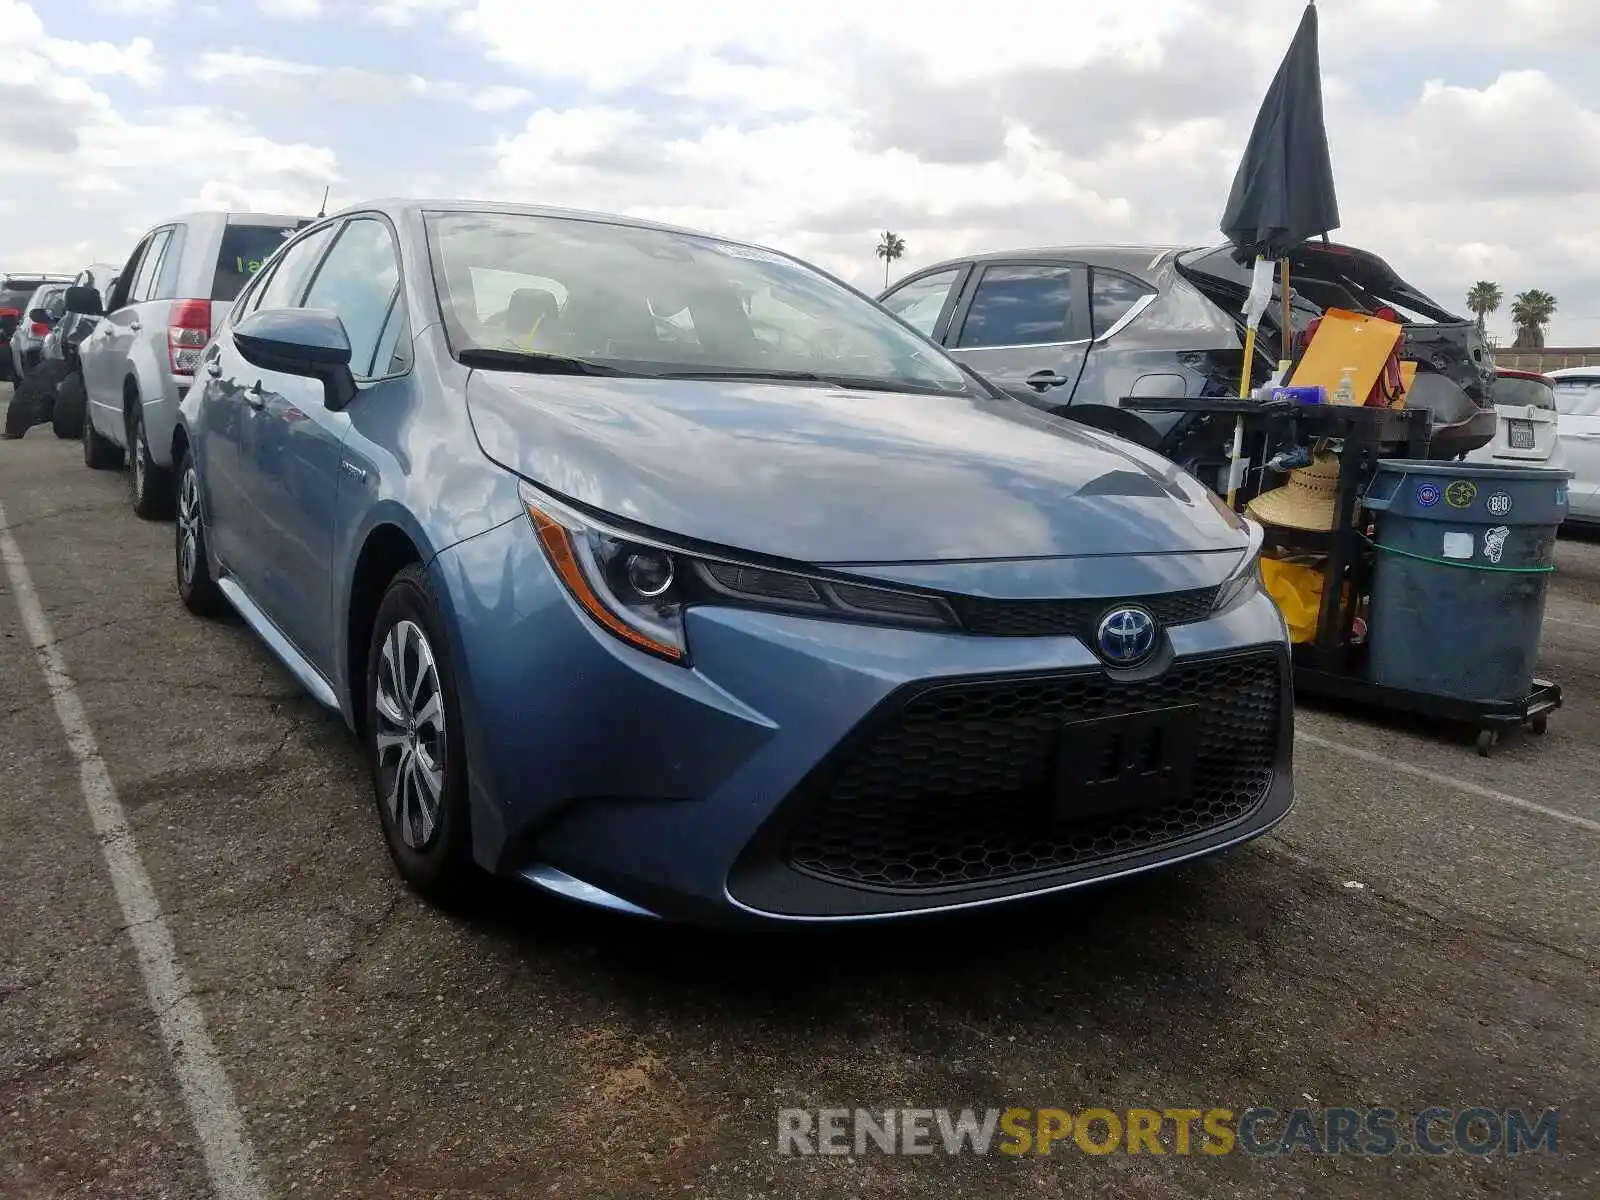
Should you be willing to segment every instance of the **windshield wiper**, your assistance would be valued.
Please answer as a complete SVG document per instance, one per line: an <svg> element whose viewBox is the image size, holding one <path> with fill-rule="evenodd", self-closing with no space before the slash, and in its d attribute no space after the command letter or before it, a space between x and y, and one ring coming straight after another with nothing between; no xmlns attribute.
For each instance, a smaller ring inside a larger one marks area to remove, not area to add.
<svg viewBox="0 0 1600 1200"><path fill-rule="evenodd" d="M615 367L580 358L529 351L520 351L482 347L469 347L460 351L456 357L465 366L483 369L550 374L600 376L614 377L634 374Z"/></svg>
<svg viewBox="0 0 1600 1200"><path fill-rule="evenodd" d="M800 370L747 368L735 369L706 369L659 372L655 377L666 379L740 380L815 383L855 390L901 392L916 394L956 394L957 389L930 382L890 379L881 377L822 373Z"/></svg>

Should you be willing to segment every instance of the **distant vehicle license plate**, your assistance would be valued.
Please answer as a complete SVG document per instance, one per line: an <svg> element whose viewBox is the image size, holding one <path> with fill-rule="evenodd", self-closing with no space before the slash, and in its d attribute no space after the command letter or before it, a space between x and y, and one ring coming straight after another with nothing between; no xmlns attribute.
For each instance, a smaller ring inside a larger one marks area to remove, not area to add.
<svg viewBox="0 0 1600 1200"><path fill-rule="evenodd" d="M1531 450L1535 448L1535 435L1532 421L1523 420L1509 420L1508 425L1508 444L1511 449L1522 450Z"/></svg>

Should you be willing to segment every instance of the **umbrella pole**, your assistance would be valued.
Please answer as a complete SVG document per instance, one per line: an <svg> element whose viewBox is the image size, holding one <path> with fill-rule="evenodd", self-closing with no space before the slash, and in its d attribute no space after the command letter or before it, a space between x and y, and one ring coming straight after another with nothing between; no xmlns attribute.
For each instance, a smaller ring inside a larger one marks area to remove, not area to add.
<svg viewBox="0 0 1600 1200"><path fill-rule="evenodd" d="M1293 346L1292 309L1290 295L1290 262L1286 257L1280 261L1280 345L1279 364L1280 370L1286 370L1292 358Z"/></svg>
<svg viewBox="0 0 1600 1200"><path fill-rule="evenodd" d="M1244 430L1244 419L1242 414L1236 417L1230 454L1226 503L1231 510L1236 506L1236 494L1240 483ZM1253 371L1253 363L1257 331L1253 324L1248 327L1245 339L1239 391L1240 399L1246 399L1250 396Z"/></svg>

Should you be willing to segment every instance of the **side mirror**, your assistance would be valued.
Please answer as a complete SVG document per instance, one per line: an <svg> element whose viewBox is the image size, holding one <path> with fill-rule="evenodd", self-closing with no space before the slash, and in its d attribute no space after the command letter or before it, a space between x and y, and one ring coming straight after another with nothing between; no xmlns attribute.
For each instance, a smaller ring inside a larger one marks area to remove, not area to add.
<svg viewBox="0 0 1600 1200"><path fill-rule="evenodd" d="M55 323L55 318L43 307L29 310L27 318L30 322L39 324L52 325Z"/></svg>
<svg viewBox="0 0 1600 1200"><path fill-rule="evenodd" d="M324 404L329 411L339 411L348 406L357 393L350 366L352 351L343 323L332 311L320 309L274 308L258 310L233 327L232 336L237 350L245 360L260 369L321 380L324 386Z"/></svg>
<svg viewBox="0 0 1600 1200"><path fill-rule="evenodd" d="M104 315L104 309L99 292L95 288L87 286L73 286L66 289L64 297L64 308L67 313L97 317Z"/></svg>

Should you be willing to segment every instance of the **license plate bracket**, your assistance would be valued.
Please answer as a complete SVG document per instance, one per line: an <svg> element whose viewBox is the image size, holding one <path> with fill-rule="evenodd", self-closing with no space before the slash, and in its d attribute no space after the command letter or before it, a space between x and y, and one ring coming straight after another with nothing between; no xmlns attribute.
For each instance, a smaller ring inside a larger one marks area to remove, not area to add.
<svg viewBox="0 0 1600 1200"><path fill-rule="evenodd" d="M1536 443L1533 422L1528 420L1510 419L1508 423L1507 439L1509 448L1516 450L1534 450Z"/></svg>
<svg viewBox="0 0 1600 1200"><path fill-rule="evenodd" d="M1073 822L1123 811L1154 808L1192 797L1200 711L1198 705L1183 705L1069 723L1061 728L1053 815L1057 822Z"/></svg>

